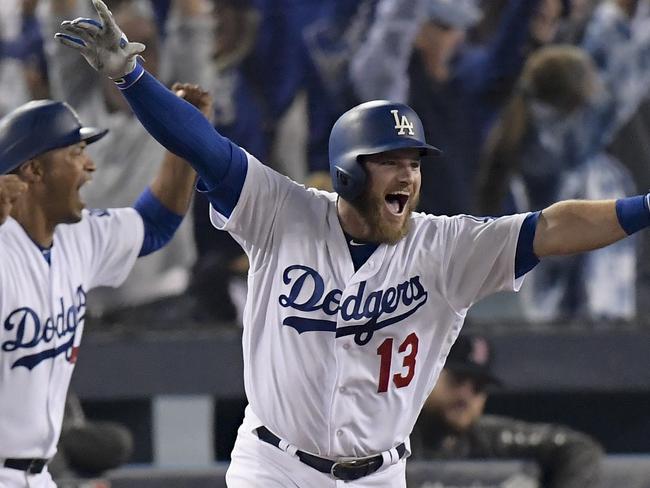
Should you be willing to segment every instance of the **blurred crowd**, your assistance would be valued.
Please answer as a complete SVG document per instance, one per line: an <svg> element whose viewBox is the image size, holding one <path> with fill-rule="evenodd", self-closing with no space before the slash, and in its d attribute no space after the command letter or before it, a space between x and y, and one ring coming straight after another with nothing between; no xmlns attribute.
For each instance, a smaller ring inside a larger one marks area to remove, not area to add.
<svg viewBox="0 0 650 488"><path fill-rule="evenodd" d="M327 141L332 124L343 111L367 99L390 99L409 103L422 118L429 142L443 150L443 156L423 164L422 211L450 215L464 213L493 216L540 209L557 200L614 198L646 192L650 185L650 104L645 103L650 80L650 1L642 0L113 0L107 3L130 40L146 43L145 68L171 85L175 81L196 83L209 90L215 101L213 124L222 133L260 159L303 184L329 188ZM61 20L92 15L89 0L0 0L0 116L30 99L46 97L68 101L88 124L111 129L108 136L87 149L98 164L93 183L85 188L85 202L91 207L130 206L153 176L165 150L144 131L112 83L92 82L97 75L84 61L51 40ZM236 323L241 314L246 290L247 259L229 235L216 231L209 222L206 200L197 192L192 213L166 249L138 261L129 279L119 290L101 291L90 299L91 314L114 322L131 321L177 325L187 322ZM521 294L521 312L528 321L630 321L642 314L647 300L640 299L650 286L650 269L641 236L583 256L544 260L527 279Z"/></svg>

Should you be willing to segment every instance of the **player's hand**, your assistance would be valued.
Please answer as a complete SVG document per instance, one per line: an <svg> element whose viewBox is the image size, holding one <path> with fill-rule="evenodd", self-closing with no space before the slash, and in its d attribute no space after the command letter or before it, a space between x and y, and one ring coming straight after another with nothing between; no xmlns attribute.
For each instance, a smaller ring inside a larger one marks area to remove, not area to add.
<svg viewBox="0 0 650 488"><path fill-rule="evenodd" d="M213 115L213 100L210 94L197 85L185 83L177 83L172 84L172 90L176 95L190 103L200 110L207 119L211 120Z"/></svg>
<svg viewBox="0 0 650 488"><path fill-rule="evenodd" d="M0 175L0 226L4 223L9 215L15 202L27 189L27 184L22 181L17 175Z"/></svg>
<svg viewBox="0 0 650 488"><path fill-rule="evenodd" d="M101 21L88 18L78 18L74 20L61 22L61 32L55 33L55 38L64 45L78 50L94 69L112 79L117 79L121 78L135 69L137 56L145 50L145 44L130 42L128 40L114 20L112 15L102 0L92 0L94 6Z"/></svg>

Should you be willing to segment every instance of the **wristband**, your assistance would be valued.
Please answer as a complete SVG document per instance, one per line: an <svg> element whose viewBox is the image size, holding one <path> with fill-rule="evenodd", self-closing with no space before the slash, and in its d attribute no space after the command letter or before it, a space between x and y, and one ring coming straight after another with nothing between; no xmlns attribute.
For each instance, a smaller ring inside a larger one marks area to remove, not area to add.
<svg viewBox="0 0 650 488"><path fill-rule="evenodd" d="M113 80L118 88L121 90L127 89L137 82L141 78L144 73L144 68L136 61L134 69L129 73L125 75L121 78L117 78Z"/></svg>
<svg viewBox="0 0 650 488"><path fill-rule="evenodd" d="M650 194L636 196L618 199L616 202L616 212L619 223L625 232L630 235L642 229L650 226Z"/></svg>

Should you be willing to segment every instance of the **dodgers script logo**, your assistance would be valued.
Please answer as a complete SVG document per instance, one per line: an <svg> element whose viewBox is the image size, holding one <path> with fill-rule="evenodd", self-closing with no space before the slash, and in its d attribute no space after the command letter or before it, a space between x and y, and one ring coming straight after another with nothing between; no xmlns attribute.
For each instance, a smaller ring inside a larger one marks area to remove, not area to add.
<svg viewBox="0 0 650 488"><path fill-rule="evenodd" d="M285 317L283 324L294 328L300 333L311 331L322 331L335 332L337 338L354 334L355 344L364 345L370 341L375 331L397 323L414 314L428 300L428 293L421 284L419 276L415 276L394 287L390 287L384 290L377 290L366 294L366 280L360 283L356 293L348 296L341 302L343 291L335 288L325 293L324 280L316 270L304 265L293 265L286 268L283 273L283 283L290 286L288 294L280 295L279 302L281 306L303 312L321 312L328 316L337 316L340 312L342 320L347 321L367 319L365 323L337 328L336 319L332 320L293 316ZM391 315L397 311L398 315Z"/></svg>
<svg viewBox="0 0 650 488"><path fill-rule="evenodd" d="M408 131L408 135L414 135L414 124L409 121L406 115L402 115L400 120L399 111L396 109L390 111L393 115L395 122L395 128L400 130L396 133L399 135L406 135L406 131Z"/></svg>
<svg viewBox="0 0 650 488"><path fill-rule="evenodd" d="M62 296L58 302L59 310L55 317L40 318L34 310L29 307L18 308L9 313L4 322L4 330L9 331L15 331L15 337L2 343L2 351L9 352L20 350L30 351L42 343L49 344L56 338L65 340L64 343L30 354L26 354L13 362L11 369L21 366L31 370L44 360L56 357L60 354L65 354L65 358L71 363L76 362L78 348L73 345L79 325L84 321L86 305L86 293L80 285L76 291L74 303L66 308Z"/></svg>

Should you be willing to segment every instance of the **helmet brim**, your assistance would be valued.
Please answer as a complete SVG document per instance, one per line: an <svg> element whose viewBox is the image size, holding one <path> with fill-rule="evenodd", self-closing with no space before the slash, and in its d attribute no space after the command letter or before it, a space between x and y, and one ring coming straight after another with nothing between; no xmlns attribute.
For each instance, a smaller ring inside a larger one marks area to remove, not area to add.
<svg viewBox="0 0 650 488"><path fill-rule="evenodd" d="M442 150L434 146L427 144L415 148L422 150L421 155L421 156L426 157L437 157L442 155Z"/></svg>
<svg viewBox="0 0 650 488"><path fill-rule="evenodd" d="M102 129L91 127L82 127L79 131L80 141L84 141L88 144L90 144L97 141L103 137L108 133L108 129Z"/></svg>
<svg viewBox="0 0 650 488"><path fill-rule="evenodd" d="M441 155L442 151L438 148L429 144L417 140L406 137L393 141L387 144L365 149L361 148L357 149L358 156L367 156L395 150L406 149L419 149L422 157L436 157Z"/></svg>

